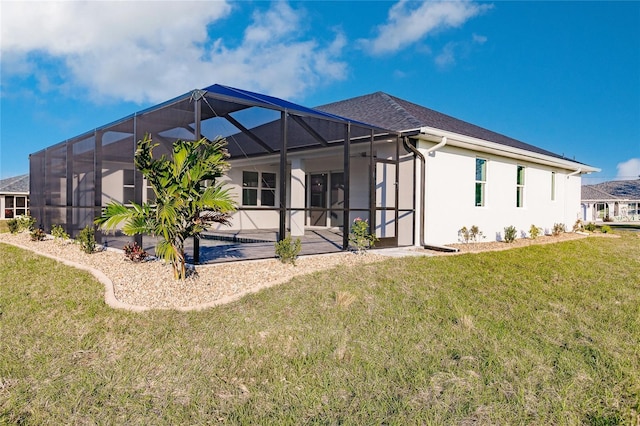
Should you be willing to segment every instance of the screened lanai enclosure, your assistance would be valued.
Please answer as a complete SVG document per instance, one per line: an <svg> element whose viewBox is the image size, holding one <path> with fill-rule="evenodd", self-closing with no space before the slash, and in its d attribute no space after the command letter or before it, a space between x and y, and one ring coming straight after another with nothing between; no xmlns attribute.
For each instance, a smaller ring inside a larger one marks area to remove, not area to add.
<svg viewBox="0 0 640 426"><path fill-rule="evenodd" d="M226 138L231 168L224 178L239 207L231 218L231 226L215 226L187 246L189 259L193 263L275 257L274 242L288 235L302 240L302 254L323 253L348 249L350 224L357 218L368 220L373 233L379 238L378 247L413 244L415 220L415 162L398 133L261 94L214 84L202 90L197 90L30 155L31 213L47 233L54 224L62 225L72 237L99 216L103 207L113 200L124 204L153 202L154 192L134 165L135 144L148 133L157 145L153 156L171 155L173 143L178 139L187 140ZM120 247L134 239L147 250L153 250L155 239L149 236L128 237L118 234L107 234L97 231L96 238L104 245Z"/></svg>

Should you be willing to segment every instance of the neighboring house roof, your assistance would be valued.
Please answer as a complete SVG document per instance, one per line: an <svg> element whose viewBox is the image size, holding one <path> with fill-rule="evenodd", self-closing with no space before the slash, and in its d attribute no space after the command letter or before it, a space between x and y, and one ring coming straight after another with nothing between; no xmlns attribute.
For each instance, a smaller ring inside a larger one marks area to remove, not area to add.
<svg viewBox="0 0 640 426"><path fill-rule="evenodd" d="M317 107L315 109L351 118L377 126L400 132L412 130L422 127L430 127L496 143L540 154L579 163L575 161L567 159L562 156L540 148L441 113L382 92L377 92L371 94L357 97Z"/></svg>
<svg viewBox="0 0 640 426"><path fill-rule="evenodd" d="M0 193L29 193L29 174L25 174L17 176L3 179L0 180Z"/></svg>
<svg viewBox="0 0 640 426"><path fill-rule="evenodd" d="M585 200L594 201L615 201L620 200L620 197L610 194L598 188L593 185L583 185L581 189L581 198L584 202Z"/></svg>
<svg viewBox="0 0 640 426"><path fill-rule="evenodd" d="M635 180L610 181L592 185L591 186L598 189L615 196L627 199L640 200L640 178Z"/></svg>

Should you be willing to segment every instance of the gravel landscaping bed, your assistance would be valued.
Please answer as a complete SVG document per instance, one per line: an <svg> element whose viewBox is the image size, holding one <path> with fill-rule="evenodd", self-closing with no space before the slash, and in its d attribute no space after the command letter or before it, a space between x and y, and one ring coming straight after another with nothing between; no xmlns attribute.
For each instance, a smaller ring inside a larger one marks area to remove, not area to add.
<svg viewBox="0 0 640 426"><path fill-rule="evenodd" d="M116 300L130 305L154 308L191 308L205 307L234 300L245 294L264 288L286 282L295 276L333 267L338 265L347 267L357 264L379 261L387 257L369 253L358 255L346 252L324 255L298 257L295 266L273 259L254 261L242 261L211 265L202 265L197 267L197 273L182 281L173 279L172 267L158 260L135 263L125 258L122 251L111 249L90 254L83 253L74 242L49 239L42 241L31 241L28 233L13 234L3 233L0 237L0 242L12 243L31 250L91 267L102 272L112 281Z"/></svg>
<svg viewBox="0 0 640 426"><path fill-rule="evenodd" d="M129 305L151 308L197 309L235 300L244 295L268 287L289 281L293 277L337 266L348 267L358 264L375 262L388 258L374 252L359 255L347 252L324 255L299 257L295 266L282 263L275 259L252 261L241 261L219 264L197 266L197 272L183 281L173 279L171 267L158 260L135 263L125 258L122 251L111 249L90 254L83 253L74 242L49 239L42 241L31 241L28 233L13 234L1 233L0 241L14 244L38 252L81 264L101 271L112 281L115 299ZM543 236L533 240L520 238L509 244L502 242L474 242L466 244L452 244L463 253L501 250L537 244L545 244L587 237L580 234L566 233L558 236ZM417 250L433 255L444 255L448 253ZM617 237L610 234L595 234L595 235Z"/></svg>

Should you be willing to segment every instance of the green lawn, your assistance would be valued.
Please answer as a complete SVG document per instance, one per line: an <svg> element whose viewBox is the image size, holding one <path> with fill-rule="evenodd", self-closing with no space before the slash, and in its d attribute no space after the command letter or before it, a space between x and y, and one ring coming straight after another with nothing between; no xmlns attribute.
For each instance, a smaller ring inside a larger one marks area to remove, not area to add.
<svg viewBox="0 0 640 426"><path fill-rule="evenodd" d="M134 313L109 309L103 302L103 289L90 275L0 243L0 424L201 424L205 423L244 424L550 424L634 424L640 411L640 238L628 232L623 238L593 238L486 254L444 257L393 259L382 263L312 274L244 298L236 303L200 312L157 311Z"/></svg>

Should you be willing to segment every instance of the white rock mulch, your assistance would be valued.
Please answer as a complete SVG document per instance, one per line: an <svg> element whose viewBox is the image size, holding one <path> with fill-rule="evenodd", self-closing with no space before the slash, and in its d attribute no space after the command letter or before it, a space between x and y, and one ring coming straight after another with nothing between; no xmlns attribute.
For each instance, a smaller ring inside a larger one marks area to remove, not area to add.
<svg viewBox="0 0 640 426"><path fill-rule="evenodd" d="M78 246L68 241L64 242L51 239L37 242L31 241L28 233L13 234L1 233L0 241L22 247L92 272L105 286L105 300L110 306L138 311L149 309L170 309L187 310L202 309L236 300L247 294L288 281L293 277L340 265L344 267L383 260L389 257L369 252L363 255L345 252L326 255L306 256L298 258L296 265L283 264L275 259L252 261L240 261L218 264L197 266L197 274L182 281L173 279L172 268L160 261L135 263L125 258L122 251L111 249L91 254L84 254ZM541 237L535 240L518 239L512 244L489 242L451 245L461 249L458 254L507 249L536 244L546 244L586 237L585 235L566 233L556 237ZM446 253L416 250L441 256ZM609 234L594 234L598 236L609 236Z"/></svg>
<svg viewBox="0 0 640 426"><path fill-rule="evenodd" d="M327 255L306 256L298 258L295 266L282 263L275 259L255 261L242 261L220 264L198 266L196 275L190 277L183 281L174 279L171 267L158 260L139 263L135 263L125 258L122 251L111 249L91 254L87 254L81 251L79 246L70 242L50 239L43 241L31 241L28 233L13 234L3 233L0 237L0 241L22 247L61 260L72 262L72 266L83 267L90 270L102 272L106 278L101 280L106 288L106 300L111 306L134 310L157 309L177 309L182 310L201 309L233 301L249 293L285 282L296 276L340 265L345 266L379 261L387 257L369 253L360 256L352 253L339 253ZM114 301L109 299L109 280L112 284Z"/></svg>

